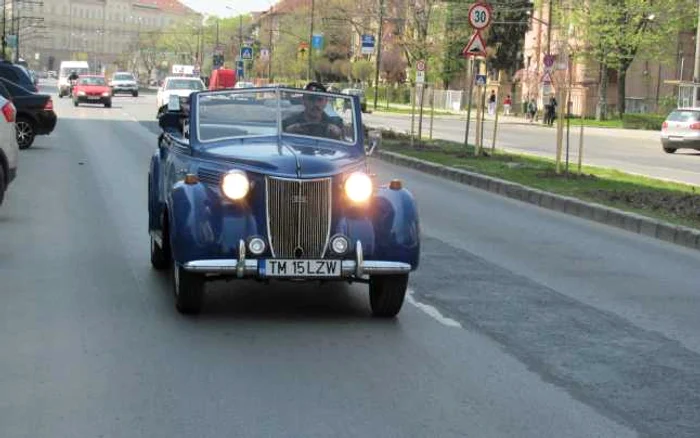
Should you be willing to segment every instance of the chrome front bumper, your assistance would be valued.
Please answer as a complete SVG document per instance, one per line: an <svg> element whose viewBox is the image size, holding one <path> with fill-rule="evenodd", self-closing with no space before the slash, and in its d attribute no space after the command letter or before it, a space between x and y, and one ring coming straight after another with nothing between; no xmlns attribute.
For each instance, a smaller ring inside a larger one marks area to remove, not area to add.
<svg viewBox="0 0 700 438"><path fill-rule="evenodd" d="M194 260L184 263L183 267L186 271L203 274L234 275L239 278L266 278L261 273L259 264L263 259L246 259L246 244L241 240L239 244L239 259L233 259ZM366 276L377 275L385 275L406 274L411 271L411 265L403 262L364 260L361 242L357 241L354 260L341 260L341 279L361 279ZM314 277L298 277L319 280L332 280L337 277L322 278Z"/></svg>

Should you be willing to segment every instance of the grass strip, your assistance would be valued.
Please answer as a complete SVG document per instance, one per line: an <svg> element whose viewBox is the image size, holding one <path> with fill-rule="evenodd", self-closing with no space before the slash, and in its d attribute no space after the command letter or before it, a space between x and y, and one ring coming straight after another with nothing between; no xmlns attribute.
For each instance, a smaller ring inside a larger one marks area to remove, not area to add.
<svg viewBox="0 0 700 438"><path fill-rule="evenodd" d="M460 143L443 140L425 140L411 148L409 136L391 131L383 131L382 149L400 153L413 157L498 178L554 193L601 204L677 224L700 229L700 187L629 174L617 170L588 166L584 166L578 175L576 163L570 163L569 174L565 173L562 164L562 173L557 174L554 160L532 156L487 149L485 156L475 157L473 145L466 148Z"/></svg>

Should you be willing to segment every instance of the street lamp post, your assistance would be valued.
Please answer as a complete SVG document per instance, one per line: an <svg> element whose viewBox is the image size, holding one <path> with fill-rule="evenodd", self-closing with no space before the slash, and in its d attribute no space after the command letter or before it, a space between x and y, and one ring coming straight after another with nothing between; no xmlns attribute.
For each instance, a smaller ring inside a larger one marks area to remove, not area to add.
<svg viewBox="0 0 700 438"><path fill-rule="evenodd" d="M311 0L310 18L309 33L309 47L308 58L307 77L307 81L311 80L313 64L313 38L314 20L315 4L315 0Z"/></svg>
<svg viewBox="0 0 700 438"><path fill-rule="evenodd" d="M384 9L384 0L380 0L379 23L378 29L377 50L375 71L374 92L374 99L373 106L375 111L377 110L378 94L379 79L379 75L381 63L381 56L383 33Z"/></svg>

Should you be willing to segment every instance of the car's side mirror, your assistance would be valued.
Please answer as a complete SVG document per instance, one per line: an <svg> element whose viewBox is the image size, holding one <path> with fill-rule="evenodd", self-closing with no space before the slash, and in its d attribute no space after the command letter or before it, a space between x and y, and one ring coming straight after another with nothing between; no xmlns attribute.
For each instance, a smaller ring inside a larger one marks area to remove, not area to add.
<svg viewBox="0 0 700 438"><path fill-rule="evenodd" d="M381 131L377 130L373 130L368 133L368 143L365 147L366 155L371 156L374 152L379 147L381 143L382 135Z"/></svg>

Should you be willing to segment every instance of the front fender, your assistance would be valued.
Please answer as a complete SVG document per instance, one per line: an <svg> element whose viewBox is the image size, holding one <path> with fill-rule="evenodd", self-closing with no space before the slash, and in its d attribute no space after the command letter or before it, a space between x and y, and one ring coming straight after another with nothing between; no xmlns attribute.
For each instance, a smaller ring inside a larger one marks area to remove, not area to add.
<svg viewBox="0 0 700 438"><path fill-rule="evenodd" d="M372 204L371 215L375 233L376 243L374 258L378 260L398 261L410 264L414 270L418 268L420 253L420 226L416 203L411 193L405 189L394 190L387 187L381 187L374 196Z"/></svg>
<svg viewBox="0 0 700 438"><path fill-rule="evenodd" d="M177 182L169 193L168 205L170 240L173 257L179 263L200 259L238 258L238 242L250 235L260 235L250 206L245 203L235 203L222 199L219 190L200 183L188 184Z"/></svg>

